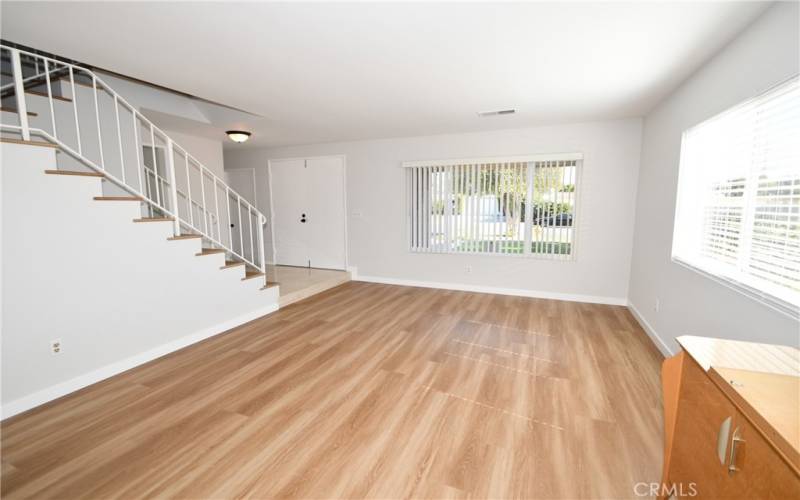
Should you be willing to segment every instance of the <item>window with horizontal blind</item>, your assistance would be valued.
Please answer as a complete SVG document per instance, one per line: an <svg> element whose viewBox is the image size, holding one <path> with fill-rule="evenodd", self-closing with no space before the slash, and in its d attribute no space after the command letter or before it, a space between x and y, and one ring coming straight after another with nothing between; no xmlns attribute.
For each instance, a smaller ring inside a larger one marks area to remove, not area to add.
<svg viewBox="0 0 800 500"><path fill-rule="evenodd" d="M684 132L682 140L679 182L672 254L673 259L720 280L785 312L797 317L800 306L800 83L796 77L772 89Z"/></svg>
<svg viewBox="0 0 800 500"><path fill-rule="evenodd" d="M409 228L408 240L411 252L436 253L462 253L533 256L558 259L570 259L575 255L576 199L578 192L578 175L582 159L580 153L487 159L417 162L405 162Z"/></svg>

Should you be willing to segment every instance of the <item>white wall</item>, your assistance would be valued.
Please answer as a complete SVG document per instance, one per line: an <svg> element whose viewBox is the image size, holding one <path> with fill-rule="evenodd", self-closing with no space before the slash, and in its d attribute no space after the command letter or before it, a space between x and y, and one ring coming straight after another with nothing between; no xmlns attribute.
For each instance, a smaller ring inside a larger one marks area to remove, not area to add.
<svg viewBox="0 0 800 500"><path fill-rule="evenodd" d="M183 148L221 179L225 181L225 177L223 163L223 149L222 142L205 138L174 131L168 129L164 132Z"/></svg>
<svg viewBox="0 0 800 500"><path fill-rule="evenodd" d="M92 196L101 195L100 178L46 175L42 171L55 165L55 149L4 144L0 145L2 200L2 402L4 418L277 309L278 288L260 290L263 282L257 279L242 282L244 267L221 270L225 255L195 257L201 246L200 239L167 241L172 234L171 223L132 223L139 214L139 203L94 201ZM50 354L50 340L61 339L64 351L57 355Z"/></svg>
<svg viewBox="0 0 800 500"><path fill-rule="evenodd" d="M98 76L115 91L139 110L150 109L174 116L189 120L208 123L208 119L203 114L194 104L191 98L131 80L100 71L97 71Z"/></svg>
<svg viewBox="0 0 800 500"><path fill-rule="evenodd" d="M182 119L208 124L208 119L195 104L194 99L122 78L100 72L100 77L112 88L141 112L150 109ZM177 144L186 149L189 153L224 180L224 173L222 155L223 141L211 139L176 131L154 119L150 118L154 123L165 131Z"/></svg>
<svg viewBox="0 0 800 500"><path fill-rule="evenodd" d="M678 348L673 339L679 335L689 334L794 345L800 345L800 323L756 301L670 261L678 173L681 135L685 129L761 92L800 71L800 36L798 2L776 4L645 118L636 210L636 225L630 285L630 302L662 341L660 348L673 351ZM660 300L660 311L655 312L655 300Z"/></svg>
<svg viewBox="0 0 800 500"><path fill-rule="evenodd" d="M359 276L365 279L420 281L526 294L625 303L627 295L637 175L639 165L641 124L639 119L475 133L323 144L272 149L225 151L225 168L256 167L260 210L268 212L267 159L346 154L349 240L349 266L357 266ZM402 161L413 160L532 154L550 152L583 152L585 156L579 195L577 261L559 262L516 257L415 254L407 250ZM364 215L354 218L356 211Z"/></svg>

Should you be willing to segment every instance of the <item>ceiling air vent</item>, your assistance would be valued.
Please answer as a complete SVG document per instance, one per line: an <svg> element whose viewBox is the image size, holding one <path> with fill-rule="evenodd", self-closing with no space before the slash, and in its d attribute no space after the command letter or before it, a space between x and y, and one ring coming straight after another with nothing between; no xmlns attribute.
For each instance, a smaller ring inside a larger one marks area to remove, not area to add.
<svg viewBox="0 0 800 500"><path fill-rule="evenodd" d="M505 109L501 110L498 110L478 112L477 114L481 117L485 117L505 115L510 115L516 113L516 109Z"/></svg>

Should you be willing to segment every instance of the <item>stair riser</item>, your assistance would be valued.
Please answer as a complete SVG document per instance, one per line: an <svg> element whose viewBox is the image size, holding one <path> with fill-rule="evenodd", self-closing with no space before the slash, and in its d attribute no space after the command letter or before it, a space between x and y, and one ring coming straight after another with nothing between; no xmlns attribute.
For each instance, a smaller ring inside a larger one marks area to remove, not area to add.
<svg viewBox="0 0 800 500"><path fill-rule="evenodd" d="M201 261L205 265L209 265L214 266L218 269L225 265L225 253L219 253L217 254L206 255L200 256L195 256L195 258Z"/></svg>
<svg viewBox="0 0 800 500"><path fill-rule="evenodd" d="M183 240L167 240L167 245L173 246L180 249L180 251L186 254L187 258L191 257L193 258L197 253L201 251L202 244L202 240L198 239L185 239Z"/></svg>
<svg viewBox="0 0 800 500"><path fill-rule="evenodd" d="M224 273L229 276L236 279L240 280L245 277L245 266L237 266L233 267L224 269L220 269L220 272Z"/></svg>
<svg viewBox="0 0 800 500"><path fill-rule="evenodd" d="M139 203L133 202L103 201L98 201L90 199L93 204L93 208L99 213L103 213L108 212L112 216L122 218L134 218L138 216L139 208Z"/></svg>
<svg viewBox="0 0 800 500"><path fill-rule="evenodd" d="M170 222L158 222L138 223L134 223L133 220L136 216L136 214L127 221L132 225L133 227L143 235L156 239L166 241L169 237L173 235L173 224Z"/></svg>

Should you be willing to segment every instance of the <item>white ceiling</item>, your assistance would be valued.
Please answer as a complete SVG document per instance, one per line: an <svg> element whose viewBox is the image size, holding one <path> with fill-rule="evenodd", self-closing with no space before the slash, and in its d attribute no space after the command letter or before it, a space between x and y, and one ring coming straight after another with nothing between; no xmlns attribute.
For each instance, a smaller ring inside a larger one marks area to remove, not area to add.
<svg viewBox="0 0 800 500"><path fill-rule="evenodd" d="M762 2L574 3L197 3L78 3L5 2L1 4L3 38L261 115L264 119L238 124L254 131L251 147L459 132L641 116L770 5ZM517 107L518 115L479 119L477 111Z"/></svg>

